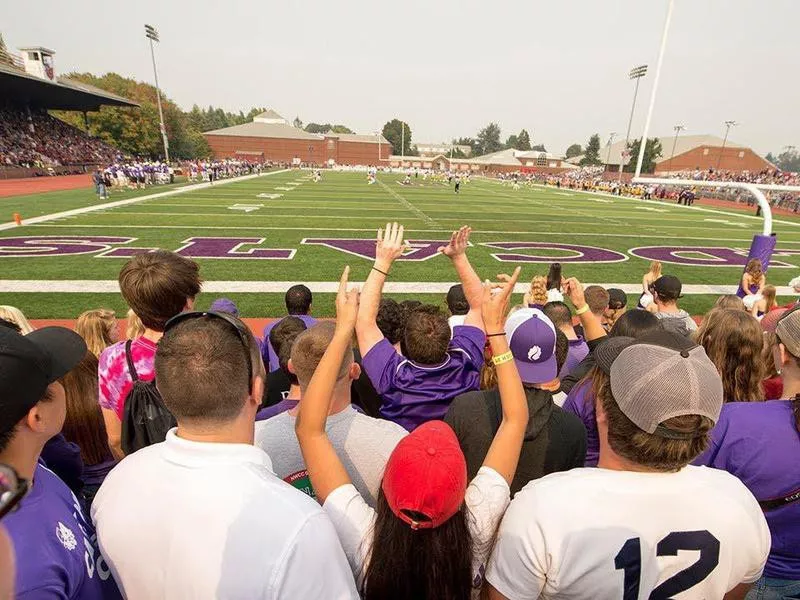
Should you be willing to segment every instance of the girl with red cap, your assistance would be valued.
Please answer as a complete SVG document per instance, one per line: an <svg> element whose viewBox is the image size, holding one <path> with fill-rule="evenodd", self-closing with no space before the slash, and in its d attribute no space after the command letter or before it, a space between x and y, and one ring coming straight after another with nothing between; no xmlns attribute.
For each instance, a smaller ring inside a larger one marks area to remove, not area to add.
<svg viewBox="0 0 800 600"><path fill-rule="evenodd" d="M453 430L443 421L430 421L415 429L396 446L387 463L376 508L370 508L360 496L325 433L326 417L341 361L350 347L358 309L358 291L346 291L349 266L344 269L336 301L337 317L336 332L301 401L295 428L310 478L318 499L333 521L364 599L400 599L433 598L465 599L478 595L483 584L484 565L490 552L496 530L510 500L509 486L514 476L528 420L528 410L523 387L502 328L510 296L519 275L519 267L512 276L500 275L501 284L484 283L482 314L495 361L504 417L480 470L471 482L467 482L466 462Z"/></svg>

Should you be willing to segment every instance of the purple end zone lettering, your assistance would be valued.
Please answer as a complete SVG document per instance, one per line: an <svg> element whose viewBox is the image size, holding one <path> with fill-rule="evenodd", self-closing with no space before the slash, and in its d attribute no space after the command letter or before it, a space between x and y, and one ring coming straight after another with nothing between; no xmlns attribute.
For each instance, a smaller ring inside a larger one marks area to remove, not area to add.
<svg viewBox="0 0 800 600"><path fill-rule="evenodd" d="M302 244L311 245L320 245L370 260L375 260L375 239L347 238L306 238L301 241ZM450 240L406 240L407 245L412 249L403 255L398 261L424 261L438 255L438 248L448 244Z"/></svg>
<svg viewBox="0 0 800 600"><path fill-rule="evenodd" d="M243 245L258 245L264 242L266 238L234 238L212 237L193 237L183 241L184 245L175 252L186 257L195 258L218 259L250 259L273 260L291 260L295 253L296 249L252 248L248 250L240 250Z"/></svg>
<svg viewBox="0 0 800 600"><path fill-rule="evenodd" d="M647 260L657 260L665 263L690 266L721 267L744 267L748 259L748 250L737 250L726 247L695 247L683 246L679 247L665 246L651 246L630 249L629 253L633 256ZM780 250L775 252L773 256L800 254L800 250ZM787 263L773 260L769 266L781 268L794 266ZM709 258L680 256L685 253L705 254Z"/></svg>
<svg viewBox="0 0 800 600"><path fill-rule="evenodd" d="M565 244L546 242L488 242L480 244L488 247L509 250L538 249L558 250L575 253L575 256L548 256L532 254L504 253L491 254L495 259L502 262L524 262L547 263L555 261L563 263L598 263L621 262L629 260L625 254L611 250L589 246Z"/></svg>
<svg viewBox="0 0 800 600"><path fill-rule="evenodd" d="M0 257L44 257L76 255L93 253L109 249L112 244L125 244L137 239L128 237L98 236L30 236L26 237L20 237L0 238Z"/></svg>

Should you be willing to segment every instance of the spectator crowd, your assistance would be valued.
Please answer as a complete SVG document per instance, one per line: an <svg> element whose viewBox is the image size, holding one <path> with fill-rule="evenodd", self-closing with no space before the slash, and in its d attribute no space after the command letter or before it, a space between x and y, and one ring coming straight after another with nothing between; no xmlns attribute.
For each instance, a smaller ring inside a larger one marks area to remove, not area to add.
<svg viewBox="0 0 800 600"><path fill-rule="evenodd" d="M638 302L617 289L583 285L556 264L533 278L523 299L513 294L521 272L479 277L468 258L470 227L461 227L440 250L458 279L440 306L386 297L382 291L406 245L403 226L391 222L377 232L376 259L360 291L349 283L349 266L341 273L334 320L316 319L312 291L300 283L286 291L287 314L254 337L232 300L218 297L207 312L194 309L203 284L198 263L168 251L135 255L119 272L119 288L130 310L126 335L120 335L114 311L95 309L81 314L73 331L60 327L33 328L17 308L0 306L0 598L320 598L417 599L639 598L780 599L800 597L800 307L775 305L759 261L751 261L742 281L749 307L737 296L723 296L709 313L695 320L680 307L682 282L655 262L644 276Z"/></svg>

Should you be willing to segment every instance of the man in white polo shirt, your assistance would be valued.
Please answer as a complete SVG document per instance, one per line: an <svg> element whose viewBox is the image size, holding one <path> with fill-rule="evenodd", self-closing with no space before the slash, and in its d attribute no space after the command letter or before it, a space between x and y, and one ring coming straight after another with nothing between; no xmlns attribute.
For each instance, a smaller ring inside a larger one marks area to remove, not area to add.
<svg viewBox="0 0 800 600"><path fill-rule="evenodd" d="M253 445L255 416L263 393L264 369L257 344L245 325L232 315L220 313L184 313L169 320L155 359L158 386L165 404L176 417L178 426L169 432L165 442L142 449L123 460L106 479L91 508L100 546L122 592L129 598L228 598L267 599L290 598L357 598L351 571L329 518L313 500L275 477L268 455Z"/></svg>
<svg viewBox="0 0 800 600"><path fill-rule="evenodd" d="M758 502L738 479L724 471L688 465L707 447L709 434L720 413L723 400L722 383L715 367L703 349L677 333L664 332L644 338L611 337L594 351L597 367L593 376L600 447L598 468L573 469L531 482L514 497L501 524L487 572L491 598L512 600L545 598L650 600L683 599L742 599L762 573L770 548L770 533Z"/></svg>

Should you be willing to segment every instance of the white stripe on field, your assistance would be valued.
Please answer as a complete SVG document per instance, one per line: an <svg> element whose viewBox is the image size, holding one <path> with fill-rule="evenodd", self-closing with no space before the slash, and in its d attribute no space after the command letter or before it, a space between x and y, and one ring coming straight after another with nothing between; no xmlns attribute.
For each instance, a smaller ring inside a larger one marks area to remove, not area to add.
<svg viewBox="0 0 800 600"><path fill-rule="evenodd" d="M26 293L42 292L55 293L119 293L118 280L0 280L0 292L5 293L19 292ZM203 293L283 293L297 281L207 281L203 283ZM406 293L445 294L455 282L387 282L384 286L384 293ZM683 286L682 292L686 295L711 294L715 295L734 294L738 287L730 285L709 285L691 284ZM336 293L339 285L337 281L304 282L314 293ZM600 285L606 288L618 288L629 294L637 294L641 292L641 284L600 283L584 285ZM794 291L788 286L777 287L778 296L794 296ZM515 288L515 293L526 293L529 288L529 283L518 283ZM363 282L352 282L353 285L363 286Z"/></svg>

